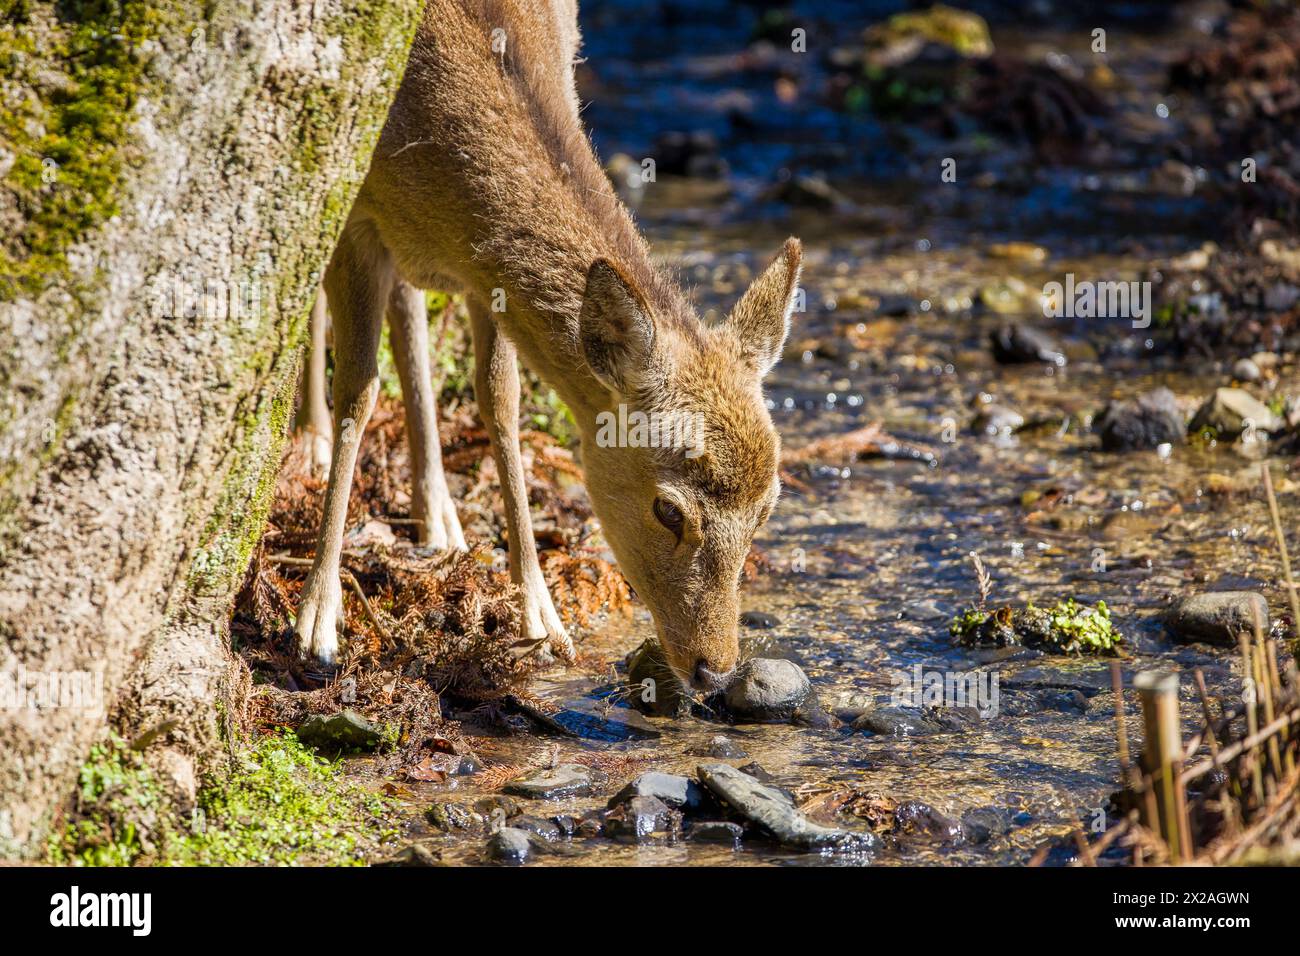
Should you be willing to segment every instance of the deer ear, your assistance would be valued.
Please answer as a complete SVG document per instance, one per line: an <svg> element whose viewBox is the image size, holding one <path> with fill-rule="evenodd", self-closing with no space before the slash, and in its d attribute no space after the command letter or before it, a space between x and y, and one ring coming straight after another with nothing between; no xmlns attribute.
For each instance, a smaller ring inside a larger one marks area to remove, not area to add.
<svg viewBox="0 0 1300 956"><path fill-rule="evenodd" d="M802 258L800 241L791 237L785 243L781 252L768 268L753 282L732 311L727 323L739 341L743 357L754 365L760 377L766 374L781 356L795 303Z"/></svg>
<svg viewBox="0 0 1300 956"><path fill-rule="evenodd" d="M655 339L654 325L644 299L631 281L608 260L598 259L590 266L579 321L579 337L586 362L597 379L610 390L625 395L635 390L648 372Z"/></svg>

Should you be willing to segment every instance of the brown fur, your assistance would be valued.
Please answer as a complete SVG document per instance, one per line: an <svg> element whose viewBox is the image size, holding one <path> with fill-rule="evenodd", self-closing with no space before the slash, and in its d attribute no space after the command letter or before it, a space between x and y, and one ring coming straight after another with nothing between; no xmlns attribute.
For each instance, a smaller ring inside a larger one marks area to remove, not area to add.
<svg viewBox="0 0 1300 956"><path fill-rule="evenodd" d="M408 69L326 281L340 351L335 396L335 419L366 417L374 386L373 350L386 296L393 285L464 290L470 300L480 371L478 396L505 484L513 573L535 622L524 630L566 648L567 641L538 570L518 454L516 349L570 406L582 436L584 466L594 508L625 575L650 608L674 673L702 688L722 682L737 662L737 579L754 533L777 498L778 441L762 399L760 379L780 355L799 272L800 248L793 239L745 295L727 321L709 329L700 323L678 286L658 268L601 168L580 123L572 67L579 45L575 6L565 0L432 0L412 51ZM602 447L595 441L597 416L621 405L640 411L703 416L703 455L687 456L681 449ZM315 633L335 548L327 495L327 516L299 630L303 652L323 643ZM331 487L350 478L349 445L337 438ZM680 538L656 517L656 498L671 502L683 516Z"/></svg>

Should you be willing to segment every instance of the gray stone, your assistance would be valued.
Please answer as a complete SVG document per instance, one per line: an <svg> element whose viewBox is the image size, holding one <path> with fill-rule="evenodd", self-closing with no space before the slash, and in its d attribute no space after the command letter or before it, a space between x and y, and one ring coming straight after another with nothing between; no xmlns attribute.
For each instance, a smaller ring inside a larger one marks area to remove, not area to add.
<svg viewBox="0 0 1300 956"><path fill-rule="evenodd" d="M1204 642L1232 646L1237 646L1239 634L1253 635L1255 615L1252 608L1257 610L1264 633L1268 633L1270 623L1267 601L1259 593L1243 591L1224 591L1191 595L1176 602L1170 610L1166 619L1171 634L1179 640Z"/></svg>
<svg viewBox="0 0 1300 956"><path fill-rule="evenodd" d="M702 842L724 843L736 847L741 844L743 833L743 827L736 823L727 821L705 821L694 824L689 831L688 837L691 841Z"/></svg>
<svg viewBox="0 0 1300 956"><path fill-rule="evenodd" d="M778 618L765 612L752 610L741 612L739 620L742 626L759 629L769 629L778 626L780 622Z"/></svg>
<svg viewBox="0 0 1300 956"><path fill-rule="evenodd" d="M1234 379L1244 382L1258 382L1262 377L1262 372L1258 364L1250 358L1241 358L1236 361L1232 368L1232 375Z"/></svg>
<svg viewBox="0 0 1300 956"><path fill-rule="evenodd" d="M378 726L350 709L329 716L314 715L302 723L297 732L298 739L305 745L324 751L373 751L381 743L382 735Z"/></svg>
<svg viewBox="0 0 1300 956"><path fill-rule="evenodd" d="M510 797L500 794L483 797L473 803L473 809L485 818L505 820L518 814L523 810L518 801Z"/></svg>
<svg viewBox="0 0 1300 956"><path fill-rule="evenodd" d="M669 669L658 641L646 640L628 655L626 660L629 691L628 704L644 713L659 716L684 716L690 712L690 701L684 692L680 682Z"/></svg>
<svg viewBox="0 0 1300 956"><path fill-rule="evenodd" d="M899 805L894 812L894 833L898 836L920 836L952 843L961 841L964 835L961 822L954 818L926 804L916 801L910 801Z"/></svg>
<svg viewBox="0 0 1300 956"><path fill-rule="evenodd" d="M851 725L854 730L865 730L877 735L898 737L907 736L920 736L938 733L942 728L936 723L925 719L920 712L896 707L885 707L870 711L861 715L854 720Z"/></svg>
<svg viewBox="0 0 1300 956"><path fill-rule="evenodd" d="M426 811L425 816L430 824L440 830L447 832L481 829L484 825L484 819L482 815L461 804L439 802L434 804Z"/></svg>
<svg viewBox="0 0 1300 956"><path fill-rule="evenodd" d="M509 864L521 864L527 861L531 848L530 836L527 831L511 827L503 827L487 841L487 849L489 857L496 861Z"/></svg>
<svg viewBox="0 0 1300 956"><path fill-rule="evenodd" d="M808 700L812 692L811 684L800 667L789 660L771 659L752 659L740 667L734 680L724 693L726 705L731 714L737 718L760 721L780 721L790 719Z"/></svg>
<svg viewBox="0 0 1300 956"><path fill-rule="evenodd" d="M1155 448L1162 444L1174 444L1183 442L1186 432L1185 420L1174 395L1168 388L1158 388L1127 401L1112 402L1106 406L1094 424L1094 429L1100 435L1102 448L1108 451L1123 451Z"/></svg>
<svg viewBox="0 0 1300 956"><path fill-rule="evenodd" d="M711 763L702 765L696 769L701 783L730 809L783 846L806 850L839 849L867 849L877 841L871 833L851 832L822 826L811 821L795 807L788 795L726 764Z"/></svg>
<svg viewBox="0 0 1300 956"><path fill-rule="evenodd" d="M556 767L531 771L507 783L503 788L504 793L525 798L546 800L589 795L608 780L605 774L582 765L567 763Z"/></svg>
<svg viewBox="0 0 1300 956"><path fill-rule="evenodd" d="M682 814L654 796L635 796L614 807L606 816L604 822L604 836L625 843L651 843L675 838L680 831Z"/></svg>
<svg viewBox="0 0 1300 956"><path fill-rule="evenodd" d="M705 803L706 795L696 782L686 777L654 771L648 771L638 776L609 800L608 807L612 808L638 797L654 797L670 807L695 812Z"/></svg>
<svg viewBox="0 0 1300 956"><path fill-rule="evenodd" d="M745 759L749 754L739 745L725 736L717 735L712 738L707 746L696 752L703 756L726 760L737 759Z"/></svg>
<svg viewBox="0 0 1300 956"><path fill-rule="evenodd" d="M558 822L531 815L522 814L511 819L510 824L511 828L522 830L548 843L552 843L561 839L565 834L562 828Z"/></svg>
<svg viewBox="0 0 1300 956"><path fill-rule="evenodd" d="M1219 438L1231 439L1241 435L1249 423L1255 430L1269 433L1282 432L1286 424L1266 406L1245 390L1236 388L1219 388L1197 411L1188 427L1191 432L1196 433L1207 428L1213 428Z"/></svg>

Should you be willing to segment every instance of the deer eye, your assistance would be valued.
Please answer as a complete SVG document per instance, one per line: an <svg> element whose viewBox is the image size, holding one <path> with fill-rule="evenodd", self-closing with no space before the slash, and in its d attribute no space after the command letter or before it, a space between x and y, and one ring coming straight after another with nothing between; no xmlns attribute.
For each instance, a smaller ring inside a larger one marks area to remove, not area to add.
<svg viewBox="0 0 1300 956"><path fill-rule="evenodd" d="M685 516L678 507L662 498L657 497L653 504L653 511L656 518L663 526L680 538Z"/></svg>

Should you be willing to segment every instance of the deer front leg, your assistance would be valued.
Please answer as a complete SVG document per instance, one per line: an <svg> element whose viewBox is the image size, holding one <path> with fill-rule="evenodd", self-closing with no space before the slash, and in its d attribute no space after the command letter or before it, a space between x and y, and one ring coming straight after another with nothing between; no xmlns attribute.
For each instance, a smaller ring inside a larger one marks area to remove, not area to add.
<svg viewBox="0 0 1300 956"><path fill-rule="evenodd" d="M467 546L452 498L448 489L442 463L436 413L436 402L430 369L427 308L424 293L399 278L394 284L389 300L389 323L395 360L400 380L406 415L406 428L411 450L413 479L411 512L419 527L419 544L433 548L466 550Z"/></svg>
<svg viewBox="0 0 1300 956"><path fill-rule="evenodd" d="M310 338L304 361L300 389L300 402L295 421L295 434L305 444L306 469L317 479L326 479L330 469L333 432L330 411L325 397L326 379L326 341L328 318L325 290L319 288L310 317Z"/></svg>
<svg viewBox="0 0 1300 956"><path fill-rule="evenodd" d="M470 302L470 312L476 363L475 393L480 414L489 434L501 484L509 539L509 561L512 581L520 587L523 637L526 644L539 647L547 641L561 658L571 662L574 656L573 645L555 608L541 570L531 522L519 440L519 416L520 384L515 348L498 330L489 312L478 302Z"/></svg>
<svg viewBox="0 0 1300 956"><path fill-rule="evenodd" d="M333 665L338 651L337 626L341 610L340 557L354 469L361 439L377 398L379 385L376 358L384 308L392 282L392 267L385 251L366 255L345 230L327 272L325 284L334 325L335 369L333 388L335 429L332 459L314 562L305 584L295 627L298 656Z"/></svg>

